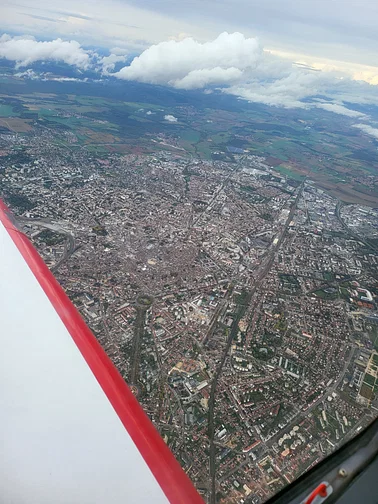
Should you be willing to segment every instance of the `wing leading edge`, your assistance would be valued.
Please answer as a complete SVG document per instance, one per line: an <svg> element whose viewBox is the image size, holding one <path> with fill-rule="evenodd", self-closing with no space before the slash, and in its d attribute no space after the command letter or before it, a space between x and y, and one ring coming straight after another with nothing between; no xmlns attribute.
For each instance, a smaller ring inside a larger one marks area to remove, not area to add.
<svg viewBox="0 0 378 504"><path fill-rule="evenodd" d="M26 236L15 227L6 206L0 201L0 342L1 346L0 383L0 434L2 453L0 460L0 493L4 503L29 504L92 504L125 502L142 504L147 503L199 504L204 502L159 435L120 375Z"/></svg>

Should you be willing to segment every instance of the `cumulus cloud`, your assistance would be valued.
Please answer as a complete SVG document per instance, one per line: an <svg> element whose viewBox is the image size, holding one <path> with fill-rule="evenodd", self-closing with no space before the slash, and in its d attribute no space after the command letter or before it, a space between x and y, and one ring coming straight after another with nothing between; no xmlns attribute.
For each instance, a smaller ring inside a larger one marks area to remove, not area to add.
<svg viewBox="0 0 378 504"><path fill-rule="evenodd" d="M234 94L247 100L263 103L269 105L289 107L309 107L301 100L324 91L331 78L323 73L300 68L291 63L264 50L256 38L247 38L239 32L230 34L225 32L212 41L201 43L191 38L180 40L172 40L153 45L114 75L120 79L133 80L155 84L167 85L182 89L200 89L209 86L219 86L227 93Z"/></svg>
<svg viewBox="0 0 378 504"><path fill-rule="evenodd" d="M73 66L75 66L81 70L95 69L105 75L109 75L114 70L117 63L124 63L127 58L126 50L115 47L113 51L107 56L101 56L95 52L84 48L76 40L65 41L59 38L51 41L38 41L33 37L25 35L12 37L4 33L0 38L0 57L15 62L17 69L34 63L38 61L61 61ZM18 75L28 78L33 78L29 70L29 74Z"/></svg>
<svg viewBox="0 0 378 504"><path fill-rule="evenodd" d="M65 41L59 38L51 41L37 41L32 37L13 37L5 34L0 37L0 58L4 58L8 60L16 62L18 67L26 66L38 61L62 61L70 65L72 65L84 70L88 69L90 65L90 56L88 52L84 50L78 42L73 40L69 41Z"/></svg>
<svg viewBox="0 0 378 504"><path fill-rule="evenodd" d="M210 82L215 84L229 82L232 74L233 79L237 72L240 77L244 69L252 69L263 56L262 49L256 38L246 38L240 33L230 34L226 32L220 35L213 41L201 43L189 37L179 41L172 40L153 45L147 49L139 56L135 58L130 65L121 69L116 75L119 79L134 80L155 84L168 84L178 87L184 87L186 81L189 88L202 87Z"/></svg>
<svg viewBox="0 0 378 504"><path fill-rule="evenodd" d="M378 129L366 124L356 124L352 126L361 130L369 135L374 137L374 138L378 139Z"/></svg>
<svg viewBox="0 0 378 504"><path fill-rule="evenodd" d="M166 121L175 123L176 122L179 120L174 116L172 115L167 114L169 115L165 115L164 118Z"/></svg>

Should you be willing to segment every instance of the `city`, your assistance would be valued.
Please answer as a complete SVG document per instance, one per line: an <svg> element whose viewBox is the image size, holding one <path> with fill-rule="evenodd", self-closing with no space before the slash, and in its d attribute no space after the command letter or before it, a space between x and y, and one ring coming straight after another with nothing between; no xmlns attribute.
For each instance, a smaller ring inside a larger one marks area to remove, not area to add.
<svg viewBox="0 0 378 504"><path fill-rule="evenodd" d="M61 132L43 127L28 134L0 133L0 191L15 215L19 227L31 239L205 500L210 503L261 503L367 426L378 413L377 217L378 210L359 204L346 204L307 178L291 177L275 170L267 157L254 155L242 149L234 149L225 161L223 154L207 160L161 144L153 153L97 153L85 148L67 148L55 142Z"/></svg>

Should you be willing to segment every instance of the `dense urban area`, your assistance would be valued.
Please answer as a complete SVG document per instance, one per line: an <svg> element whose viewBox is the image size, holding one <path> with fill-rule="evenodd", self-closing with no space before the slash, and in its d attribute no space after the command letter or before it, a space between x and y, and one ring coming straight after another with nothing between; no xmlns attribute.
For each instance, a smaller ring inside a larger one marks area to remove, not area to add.
<svg viewBox="0 0 378 504"><path fill-rule="evenodd" d="M207 503L261 503L362 430L376 416L378 405L378 343L377 282L378 210L371 207L344 203L318 187L310 178L294 179L273 169L267 157L253 155L242 149L230 148L227 156L214 152L213 160L205 160L181 150L160 148L153 153L95 153L86 148L69 148L56 142L58 136L69 142L72 133L39 127L25 134L6 132L0 134L0 193L15 215L19 228L31 239L88 324Z"/></svg>

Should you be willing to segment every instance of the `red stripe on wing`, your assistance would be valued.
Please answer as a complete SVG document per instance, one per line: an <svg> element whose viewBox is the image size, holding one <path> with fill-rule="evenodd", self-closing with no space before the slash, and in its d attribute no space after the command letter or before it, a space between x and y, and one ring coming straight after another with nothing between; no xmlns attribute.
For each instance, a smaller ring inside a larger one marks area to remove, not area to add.
<svg viewBox="0 0 378 504"><path fill-rule="evenodd" d="M203 501L190 480L172 454L148 418L125 382L101 346L42 259L26 236L15 227L10 216L10 212L4 203L0 199L0 220L6 229L58 314L126 429L171 504L203 504Z"/></svg>

